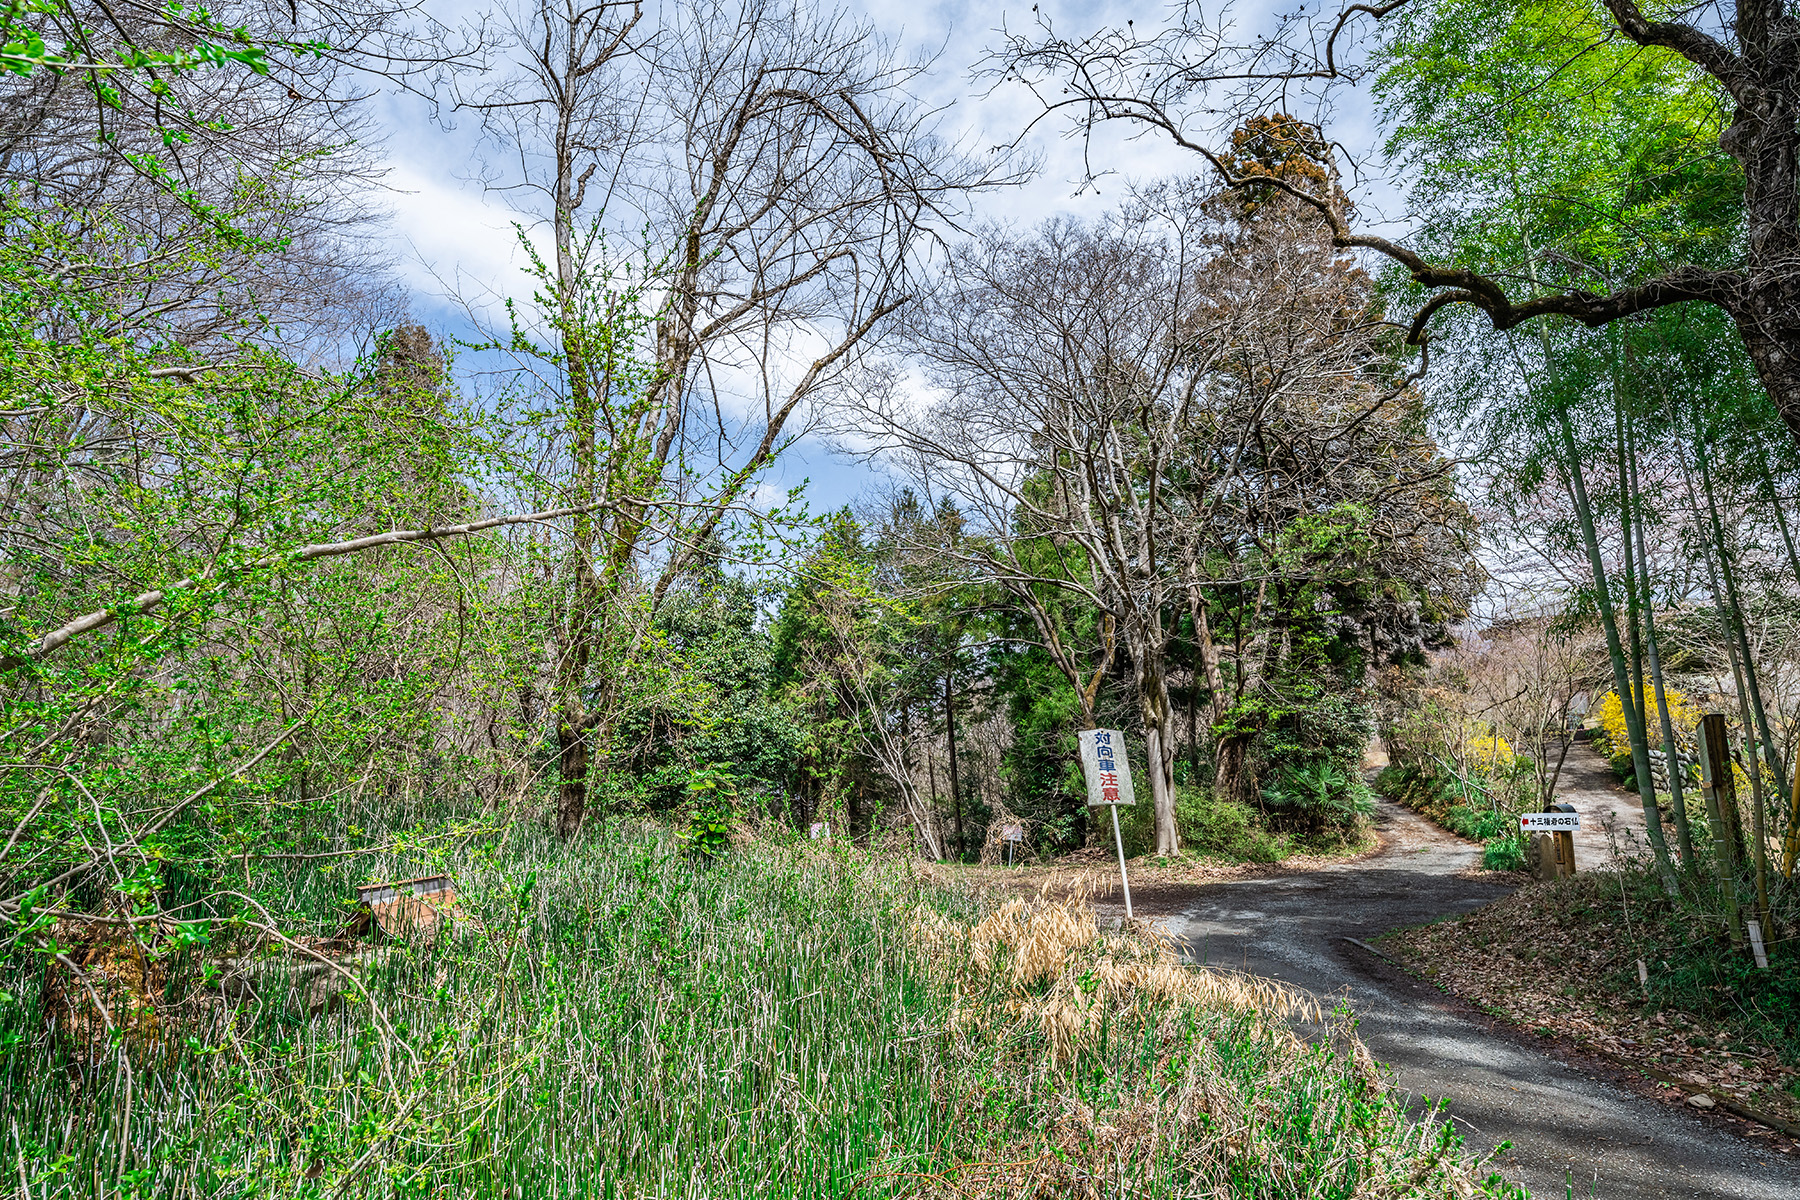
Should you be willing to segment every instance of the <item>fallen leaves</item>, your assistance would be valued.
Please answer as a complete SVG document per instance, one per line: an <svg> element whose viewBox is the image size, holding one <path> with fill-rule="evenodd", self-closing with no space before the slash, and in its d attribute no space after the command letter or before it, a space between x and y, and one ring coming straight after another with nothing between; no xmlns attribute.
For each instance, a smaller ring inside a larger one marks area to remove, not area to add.
<svg viewBox="0 0 1800 1200"><path fill-rule="evenodd" d="M1616 884L1598 872L1548 884L1533 885L1466 916L1389 935L1381 940L1384 950L1445 990L1505 1020L1683 1081L1684 1087L1661 1085L1662 1100L1705 1109L1715 1105L1707 1091L1787 1121L1800 1123L1800 1071L1783 1064L1771 1047L1751 1042L1714 1020L1678 1010L1647 1012L1637 982L1637 960L1647 955L1614 912L1609 920L1597 919L1595 910L1608 902L1605 889L1612 887L1611 906L1620 907ZM1622 991L1619 980L1632 980Z"/></svg>

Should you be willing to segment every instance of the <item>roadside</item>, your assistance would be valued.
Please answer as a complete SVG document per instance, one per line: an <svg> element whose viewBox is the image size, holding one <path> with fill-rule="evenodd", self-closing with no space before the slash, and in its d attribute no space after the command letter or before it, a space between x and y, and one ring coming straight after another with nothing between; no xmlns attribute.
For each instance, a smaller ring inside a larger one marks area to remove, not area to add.
<svg viewBox="0 0 1800 1200"><path fill-rule="evenodd" d="M1527 888L1479 912L1458 919L1393 933L1381 941L1381 948L1450 993L1527 1030L1541 1031L1679 1081L1656 1081L1647 1089L1660 1099L1683 1103L1706 1092L1800 1127L1800 1070L1782 1063L1779 1030L1748 990L1780 983L1765 977L1701 976L1691 960L1692 924L1674 917L1666 898L1643 868L1645 820L1635 795L1624 791L1603 758L1584 744L1572 749L1558 788L1558 800L1575 807L1583 819L1577 842L1577 876ZM1785 1039L1792 1057L1794 1035Z"/></svg>
<svg viewBox="0 0 1800 1200"><path fill-rule="evenodd" d="M1634 977L1638 959L1646 960L1646 977L1653 978L1668 967L1655 950L1620 921L1621 881L1615 874L1594 872L1547 884L1535 884L1480 911L1450 921L1392 933L1378 941L1377 946L1446 991L1528 1031L1544 1033L1679 1080L1651 1083L1649 1093L1672 1104L1710 1092L1800 1128L1800 1070L1782 1064L1777 1048L1717 1018L1672 1007L1646 1006L1651 992ZM1634 892L1653 882L1634 878L1629 885Z"/></svg>
<svg viewBox="0 0 1800 1200"><path fill-rule="evenodd" d="M1749 1129L1731 1119L1649 1099L1624 1075L1561 1044L1510 1028L1358 948L1345 938L1370 940L1394 928L1471 912L1515 892L1520 877L1478 871L1479 849L1391 802L1379 802L1376 821L1385 848L1355 861L1199 883L1145 880L1133 889L1136 910L1182 942L1196 961L1243 970L1305 988L1322 998L1341 997L1357 1016L1359 1033L1377 1059L1392 1066L1394 1083L1424 1108L1427 1097L1448 1102L1448 1113L1473 1149L1489 1150L1505 1139L1515 1144L1495 1165L1539 1196L1592 1195L1609 1198L1716 1197L1779 1200L1800 1194L1800 1158L1786 1139L1739 1136ZM1100 902L1117 913L1117 894Z"/></svg>

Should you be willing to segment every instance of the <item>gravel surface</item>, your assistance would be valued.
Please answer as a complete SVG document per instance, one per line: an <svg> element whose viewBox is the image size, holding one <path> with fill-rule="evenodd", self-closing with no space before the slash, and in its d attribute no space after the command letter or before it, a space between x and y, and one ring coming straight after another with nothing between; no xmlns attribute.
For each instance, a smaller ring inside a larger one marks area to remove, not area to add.
<svg viewBox="0 0 1800 1200"><path fill-rule="evenodd" d="M1635 792L1624 792L1607 762L1586 742L1572 744L1557 780L1556 801L1574 806L1581 818L1582 828L1574 834L1577 869L1590 869L1604 865L1616 851L1632 856L1648 852L1644 814L1640 798ZM1673 844L1674 828L1666 823L1665 833Z"/></svg>
<svg viewBox="0 0 1800 1200"><path fill-rule="evenodd" d="M1133 889L1134 908L1185 942L1196 960L1283 980L1326 998L1343 996L1359 1020L1359 1032L1377 1059L1394 1067L1397 1085L1423 1105L1441 1099L1471 1148L1486 1151L1504 1139L1515 1144L1498 1167L1538 1197L1690 1197L1792 1200L1800 1197L1800 1162L1735 1132L1724 1120L1644 1098L1602 1063L1534 1045L1532 1035L1513 1032L1342 939L1368 940L1392 929L1468 911L1508 893L1517 879L1478 871L1479 849L1398 806L1381 800L1376 819L1386 849L1354 862L1263 878ZM1578 864L1595 865L1602 850L1578 846ZM1581 787L1601 802L1600 788Z"/></svg>

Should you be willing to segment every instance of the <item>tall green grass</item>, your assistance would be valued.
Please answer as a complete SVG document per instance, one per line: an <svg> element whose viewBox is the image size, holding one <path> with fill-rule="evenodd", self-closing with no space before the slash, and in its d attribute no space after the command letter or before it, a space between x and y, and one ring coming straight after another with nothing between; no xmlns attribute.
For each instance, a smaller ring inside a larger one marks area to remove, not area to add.
<svg viewBox="0 0 1800 1200"><path fill-rule="evenodd" d="M1057 978L1022 983L1000 955L978 967L918 931L967 930L989 910L977 898L920 881L906 865L841 846L749 846L709 869L696 868L654 827L618 825L569 849L514 831L503 846L465 849L453 864L467 921L434 945L397 944L360 960L360 992L317 1016L265 975L258 996L233 998L202 970L233 953L226 930L168 974L151 1032L81 1043L50 999L42 965L9 964L0 1019L0 1195L189 1197L374 1196L636 1197L977 1195L1348 1196L1381 1180L1419 1180L1413 1194L1441 1194L1472 1175L1445 1126L1412 1126L1344 1038L1307 1047L1257 1008L1141 997L1124 1002L1095 982L1105 939L1072 956ZM342 900L359 875L404 875L407 863L340 864L332 871L303 868L257 881L259 900L322 935L342 921ZM1031 997L1071 996L1089 1031L1077 1052L1055 1057Z"/></svg>

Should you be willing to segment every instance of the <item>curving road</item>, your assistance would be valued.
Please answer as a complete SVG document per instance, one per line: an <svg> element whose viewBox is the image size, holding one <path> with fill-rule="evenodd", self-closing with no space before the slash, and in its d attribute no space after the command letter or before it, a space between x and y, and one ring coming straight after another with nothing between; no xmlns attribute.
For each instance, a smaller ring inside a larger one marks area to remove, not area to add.
<svg viewBox="0 0 1800 1200"><path fill-rule="evenodd" d="M1195 960L1246 970L1302 987L1321 997L1346 995L1359 1021L1359 1032L1377 1059L1395 1068L1397 1087L1417 1098L1442 1099L1470 1148L1486 1151L1505 1138L1515 1147L1497 1166L1540 1198L1597 1197L1607 1200L1704 1197L1737 1200L1796 1200L1800 1194L1800 1154L1781 1154L1740 1137L1716 1121L1639 1095L1534 1046L1525 1037L1495 1028L1465 1007L1342 939L1369 939L1394 928L1461 913L1505 895L1512 886L1471 875L1480 851L1391 802L1380 801L1376 820L1385 848L1375 855L1323 869L1277 876L1134 892L1135 908L1185 942Z"/></svg>

